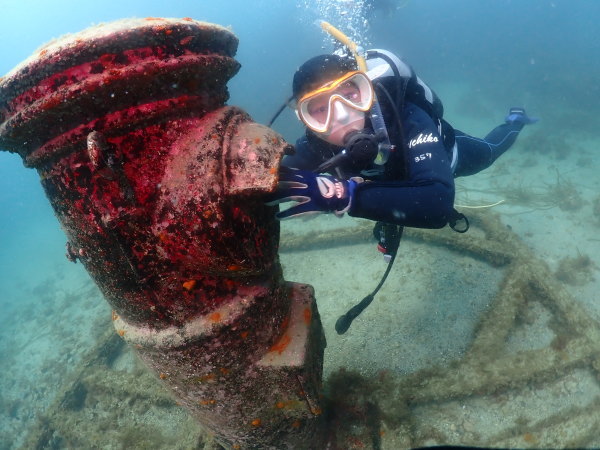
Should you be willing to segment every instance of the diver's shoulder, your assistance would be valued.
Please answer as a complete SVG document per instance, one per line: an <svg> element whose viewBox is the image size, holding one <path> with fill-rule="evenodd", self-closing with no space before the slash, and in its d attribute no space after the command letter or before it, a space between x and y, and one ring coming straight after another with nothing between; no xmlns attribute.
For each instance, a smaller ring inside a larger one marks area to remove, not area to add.
<svg viewBox="0 0 600 450"><path fill-rule="evenodd" d="M411 121L426 122L433 122L433 120L429 114L425 110L413 103L409 101L405 101L403 110L405 121L408 117Z"/></svg>

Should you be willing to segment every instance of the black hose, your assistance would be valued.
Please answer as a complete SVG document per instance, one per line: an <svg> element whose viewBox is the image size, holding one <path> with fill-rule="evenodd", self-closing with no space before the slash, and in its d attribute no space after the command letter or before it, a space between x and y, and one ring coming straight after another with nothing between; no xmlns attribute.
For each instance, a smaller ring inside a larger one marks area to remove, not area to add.
<svg viewBox="0 0 600 450"><path fill-rule="evenodd" d="M395 230L388 249L387 249L391 257L385 272L377 287L373 291L354 306L345 314L339 317L335 325L336 332L340 335L345 333L351 325L354 319L360 315L371 303L374 299L375 296L383 285L387 277L391 270L397 254L404 227L391 224L384 224L383 227L395 227Z"/></svg>
<svg viewBox="0 0 600 450"><path fill-rule="evenodd" d="M267 126L270 128L275 121L283 111L288 104L294 99L294 96L292 95L284 102L276 112L269 122L268 121Z"/></svg>

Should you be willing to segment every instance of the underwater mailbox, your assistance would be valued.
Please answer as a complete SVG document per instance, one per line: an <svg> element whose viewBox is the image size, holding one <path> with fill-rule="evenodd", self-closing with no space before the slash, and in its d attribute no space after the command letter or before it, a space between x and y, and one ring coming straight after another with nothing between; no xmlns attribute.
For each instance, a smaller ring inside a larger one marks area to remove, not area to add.
<svg viewBox="0 0 600 450"><path fill-rule="evenodd" d="M112 307L114 328L198 420L225 446L266 447L280 443L318 442L323 432L319 395L322 372L324 337L311 286L285 282L278 259L279 227L273 208L265 205L262 196L276 187L279 163L288 144L273 130L253 122L243 110L225 105L228 98L227 81L240 69L235 57L238 39L226 28L189 19L146 18L102 24L50 42L0 80L0 148L20 154L26 166L37 169L42 184L67 237L67 257L83 264Z"/></svg>

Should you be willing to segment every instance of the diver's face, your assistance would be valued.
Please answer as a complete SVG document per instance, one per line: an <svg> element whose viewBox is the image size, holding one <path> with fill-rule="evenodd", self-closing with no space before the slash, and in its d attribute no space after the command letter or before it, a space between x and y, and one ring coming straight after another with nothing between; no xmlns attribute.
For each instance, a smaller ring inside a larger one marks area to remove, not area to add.
<svg viewBox="0 0 600 450"><path fill-rule="evenodd" d="M363 129L365 126L365 112L357 110L339 101L334 100L332 105L333 111L333 119L328 130L322 133L316 133L317 136L325 141L337 146L344 146L344 138L349 132Z"/></svg>
<svg viewBox="0 0 600 450"><path fill-rule="evenodd" d="M365 113L371 106L373 97L371 84L367 76L360 72L350 72L339 79L332 81L305 95L299 100L297 110L298 117L320 138L337 146L343 146L345 136L350 132L364 128L365 122Z"/></svg>

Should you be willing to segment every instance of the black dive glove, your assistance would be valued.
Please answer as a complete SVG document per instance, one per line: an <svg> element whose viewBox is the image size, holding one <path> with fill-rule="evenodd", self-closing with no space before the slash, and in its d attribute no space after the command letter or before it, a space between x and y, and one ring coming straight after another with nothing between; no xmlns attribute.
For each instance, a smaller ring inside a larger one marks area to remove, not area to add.
<svg viewBox="0 0 600 450"><path fill-rule="evenodd" d="M267 197L267 205L273 205L293 201L299 203L277 214L277 218L281 220L296 217L324 213L333 213L341 217L350 208L354 190L358 183L364 181L358 177L348 180L339 180L331 176L318 174L308 171L282 167L280 171L280 176L277 190Z"/></svg>

